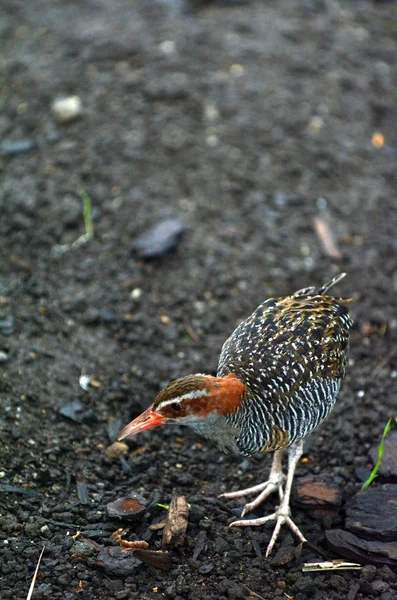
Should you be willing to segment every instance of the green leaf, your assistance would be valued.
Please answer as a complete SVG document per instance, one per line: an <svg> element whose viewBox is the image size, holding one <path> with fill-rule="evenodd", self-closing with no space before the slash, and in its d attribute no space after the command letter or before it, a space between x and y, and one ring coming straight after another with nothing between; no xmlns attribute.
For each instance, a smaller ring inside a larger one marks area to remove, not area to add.
<svg viewBox="0 0 397 600"><path fill-rule="evenodd" d="M87 192L83 188L80 192L80 196L83 202L83 213L85 225L86 233L86 239L89 240L94 237L94 231L92 219L92 202L91 198Z"/></svg>
<svg viewBox="0 0 397 600"><path fill-rule="evenodd" d="M377 476L378 472L382 459L384 451L385 439L390 429L392 421L392 418L390 417L385 426L382 437L379 447L378 455L378 459L367 481L363 484L362 489L370 487L369 486Z"/></svg>

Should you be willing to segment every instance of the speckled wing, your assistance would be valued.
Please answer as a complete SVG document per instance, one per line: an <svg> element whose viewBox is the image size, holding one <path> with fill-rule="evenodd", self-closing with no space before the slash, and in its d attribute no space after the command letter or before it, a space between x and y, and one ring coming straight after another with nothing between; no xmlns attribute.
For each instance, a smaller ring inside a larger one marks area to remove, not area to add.
<svg viewBox="0 0 397 600"><path fill-rule="evenodd" d="M218 377L233 373L243 381L247 388L246 398L241 410L227 419L242 432L237 444L243 454L274 450L306 436L328 415L333 406L346 369L349 332L352 322L347 309L338 298L316 294L314 288L308 288L288 297L267 300L256 309L253 314L240 324L223 346L218 367Z"/></svg>

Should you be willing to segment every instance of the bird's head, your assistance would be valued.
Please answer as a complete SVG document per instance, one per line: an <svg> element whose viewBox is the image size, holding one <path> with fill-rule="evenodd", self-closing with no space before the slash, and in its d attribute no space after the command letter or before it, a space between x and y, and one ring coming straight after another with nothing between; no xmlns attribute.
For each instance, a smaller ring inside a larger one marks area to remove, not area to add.
<svg viewBox="0 0 397 600"><path fill-rule="evenodd" d="M158 394L153 404L145 411L131 422L120 432L118 439L121 440L134 435L142 431L168 423L183 424L188 425L206 435L205 431L209 422L215 422L219 416L224 416L235 413L241 406L246 388L242 382L233 374L221 378L198 374L181 378L172 382Z"/></svg>

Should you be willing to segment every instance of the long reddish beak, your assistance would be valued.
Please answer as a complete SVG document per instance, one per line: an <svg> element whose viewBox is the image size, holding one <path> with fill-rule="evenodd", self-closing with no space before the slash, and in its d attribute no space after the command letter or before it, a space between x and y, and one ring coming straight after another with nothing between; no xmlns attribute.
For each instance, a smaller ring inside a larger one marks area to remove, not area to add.
<svg viewBox="0 0 397 600"><path fill-rule="evenodd" d="M152 405L148 409L135 419L128 424L120 433L118 437L119 441L132 436L145 430L159 426L163 424L166 419L160 415L156 414L152 409Z"/></svg>

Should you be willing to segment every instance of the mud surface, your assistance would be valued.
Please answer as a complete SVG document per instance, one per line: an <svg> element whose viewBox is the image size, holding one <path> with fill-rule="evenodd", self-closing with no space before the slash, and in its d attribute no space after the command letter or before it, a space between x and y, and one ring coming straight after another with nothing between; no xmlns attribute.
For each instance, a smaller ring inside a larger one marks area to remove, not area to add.
<svg viewBox="0 0 397 600"><path fill-rule="evenodd" d="M291 561L283 566L263 558L272 528L227 529L227 524L242 507L236 502L217 502L217 493L264 480L271 461L269 456L247 460L223 455L189 431L166 429L145 433L129 442L129 454L121 460L106 455L118 429L151 402L159 389L171 379L193 372L215 373L220 346L238 322L267 297L283 295L310 284L319 285L343 269L349 274L335 293L354 297L350 369L332 418L309 440L295 479L321 474L341 490L343 503L355 496L371 466L368 449L379 440L388 417L396 414L397 331L396 304L397 6L394 2L258 0L233 5L209 3L187 6L184 2L3 0L1 23L3 74L0 125L2 139L0 217L1 270L0 289L1 369L0 598L25 598L42 546L46 545L33 598L243 599L248 598L395 599L396 577L389 568L368 566L361 572L302 574L301 563L322 558L314 549L304 547L301 558L295 556L296 541L283 529L274 557L282 546ZM152 550L160 549L162 532L147 528L163 518L173 492L186 496L191 507L186 542L172 553L172 569L164 571L139 563L128 576L107 572L96 561L101 545L110 546L109 535L120 526L129 528L128 539L145 539ZM142 260L133 245L138 236L166 218L180 219L186 229L171 251L156 260ZM310 541L332 557L324 532L344 526L343 505L318 514L295 504L294 518ZM136 490L152 504L147 513L131 524L108 518L105 505ZM79 119L59 125L50 109L54 98L78 94L83 105ZM312 222L316 216L327 222L339 246L340 261L330 257L321 244ZM85 232L81 196L82 188L92 197L95 239L72 245ZM92 553L74 543L93 539ZM92 381L84 391L79 382L82 374ZM272 510L276 501L270 498L263 510Z"/></svg>

